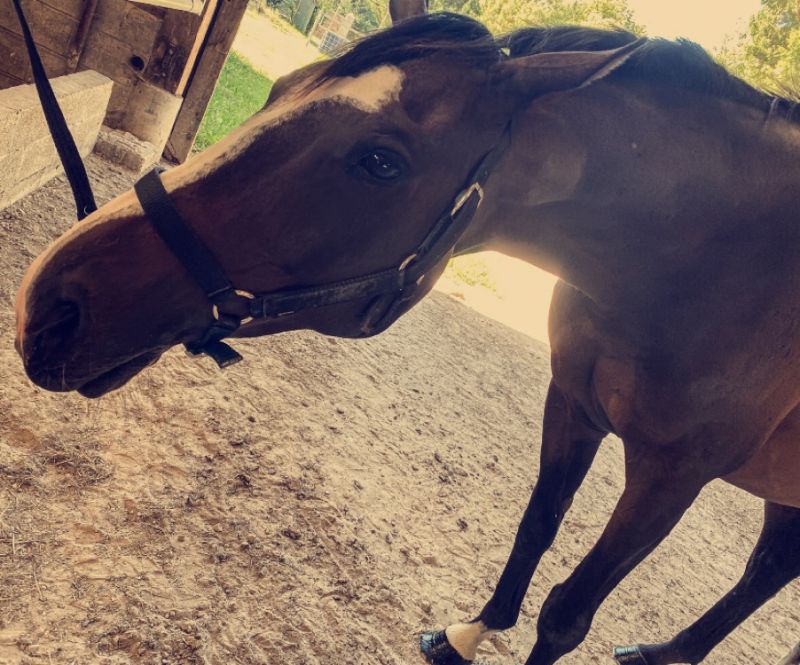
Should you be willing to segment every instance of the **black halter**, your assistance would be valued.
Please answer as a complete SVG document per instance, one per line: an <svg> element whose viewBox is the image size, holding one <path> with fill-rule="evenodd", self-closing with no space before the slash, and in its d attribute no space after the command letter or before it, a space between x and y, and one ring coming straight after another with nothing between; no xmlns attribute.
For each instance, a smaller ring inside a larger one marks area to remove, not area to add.
<svg viewBox="0 0 800 665"><path fill-rule="evenodd" d="M207 354L223 367L239 362L242 356L221 340L235 333L243 324L255 319L275 319L306 309L372 298L362 317L361 329L363 336L376 334L386 329L415 296L417 288L427 273L450 253L467 228L483 199L483 187L510 143L510 122L498 144L477 163L464 186L444 212L440 215L416 249L398 265L385 270L325 285L282 289L264 294L255 294L235 288L214 256L177 212L159 177L160 169L151 170L135 184L135 191L146 214L159 235L197 284L204 290L211 304L212 323L200 338L185 345L192 355ZM79 220L96 209L90 185L81 159L49 83L19 1L12 0L19 18L33 70L34 78L46 118L75 197Z"/></svg>
<svg viewBox="0 0 800 665"><path fill-rule="evenodd" d="M416 249L398 265L381 271L328 284L298 288L286 288L262 294L255 294L235 288L213 255L178 213L161 182L159 169L152 170L139 180L134 187L142 207L158 234L194 280L205 292L211 304L213 322L199 339L186 344L187 351L193 355L206 354L214 359L222 368L242 360L240 354L222 341L253 319L276 319L306 309L371 298L362 318L361 330L365 337L386 330L413 297L418 286L429 271L450 253L469 225L483 198L483 187L510 143L510 124L505 130L499 143L478 162L462 190L455 196L451 205L440 215Z"/></svg>

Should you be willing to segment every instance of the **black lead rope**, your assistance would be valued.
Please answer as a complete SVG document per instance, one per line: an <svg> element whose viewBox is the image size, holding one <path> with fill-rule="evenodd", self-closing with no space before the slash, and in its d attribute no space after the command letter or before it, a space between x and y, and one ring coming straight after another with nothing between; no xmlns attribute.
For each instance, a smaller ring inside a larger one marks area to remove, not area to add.
<svg viewBox="0 0 800 665"><path fill-rule="evenodd" d="M77 217L80 221L97 209L94 197L82 159L48 79L19 0L12 0L22 31L31 64L35 84L49 129L72 190L77 209Z"/></svg>

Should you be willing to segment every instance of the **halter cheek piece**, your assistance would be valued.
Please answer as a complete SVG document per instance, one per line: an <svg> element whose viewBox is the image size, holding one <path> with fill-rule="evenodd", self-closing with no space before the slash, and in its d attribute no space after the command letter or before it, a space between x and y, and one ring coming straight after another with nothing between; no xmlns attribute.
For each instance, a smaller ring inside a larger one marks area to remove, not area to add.
<svg viewBox="0 0 800 665"><path fill-rule="evenodd" d="M160 237L196 283L203 289L211 304L212 323L200 338L185 345L191 355L207 354L222 368L240 361L242 356L222 340L236 332L241 326L255 319L276 319L307 309L372 298L362 317L361 330L364 336L374 335L388 328L415 295L417 288L427 273L450 253L469 225L483 198L483 187L510 143L510 125L507 125L499 143L478 162L462 190L457 194L449 207L440 215L418 247L397 266L385 270L324 285L282 289L262 294L254 294L234 287L213 255L179 214L161 182L159 169L151 170L135 184L134 189L146 215Z"/></svg>

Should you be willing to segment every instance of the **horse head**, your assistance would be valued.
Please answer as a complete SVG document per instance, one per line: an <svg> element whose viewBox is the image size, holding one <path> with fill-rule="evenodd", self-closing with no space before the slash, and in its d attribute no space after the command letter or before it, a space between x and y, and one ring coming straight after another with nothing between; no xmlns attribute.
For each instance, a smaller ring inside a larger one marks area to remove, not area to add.
<svg viewBox="0 0 800 665"><path fill-rule="evenodd" d="M359 42L335 59L314 63L277 81L265 107L222 141L160 177L171 204L240 294L273 294L349 283L363 276L403 271L419 259L420 246L428 243L439 222L465 202L458 196L481 160L505 139L514 111L541 94L582 86L625 57L618 52L548 53L510 60L482 25L462 16L440 14L410 18ZM172 346L202 339L217 313L208 297L155 230L135 193L129 190L57 239L29 268L17 296L17 346L31 380L46 389L98 396L120 386ZM385 329L432 288L457 238L414 274L413 284L401 283L402 296L377 301L375 292L351 292L347 298L326 299L245 323L230 336L257 336L301 328L344 337L362 337ZM479 221L478 198L469 203Z"/></svg>

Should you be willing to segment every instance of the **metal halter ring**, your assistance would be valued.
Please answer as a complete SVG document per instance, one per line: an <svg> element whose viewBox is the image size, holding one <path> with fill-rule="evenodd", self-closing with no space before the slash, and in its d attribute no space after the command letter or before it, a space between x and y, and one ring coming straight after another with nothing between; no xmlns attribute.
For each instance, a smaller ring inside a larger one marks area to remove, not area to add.
<svg viewBox="0 0 800 665"><path fill-rule="evenodd" d="M474 191L477 193L479 197L477 207L481 204L484 197L484 192L479 182L474 182L460 194L456 200L450 213L451 217L456 215L465 204Z"/></svg>
<svg viewBox="0 0 800 665"><path fill-rule="evenodd" d="M232 292L241 297L251 300L255 300L255 295L251 292L239 289L234 289ZM218 306L216 304L212 304L212 315L215 320L220 320L220 314ZM252 321L254 317L252 316L247 316L240 321L240 325L244 325Z"/></svg>
<svg viewBox="0 0 800 665"><path fill-rule="evenodd" d="M417 258L417 253L413 253L403 260L398 269L398 272L403 272L407 268L409 264Z"/></svg>

